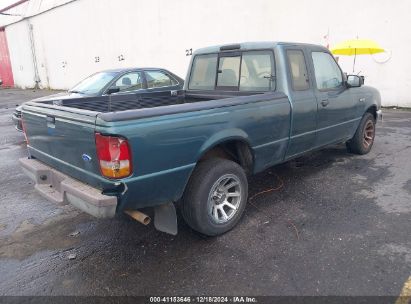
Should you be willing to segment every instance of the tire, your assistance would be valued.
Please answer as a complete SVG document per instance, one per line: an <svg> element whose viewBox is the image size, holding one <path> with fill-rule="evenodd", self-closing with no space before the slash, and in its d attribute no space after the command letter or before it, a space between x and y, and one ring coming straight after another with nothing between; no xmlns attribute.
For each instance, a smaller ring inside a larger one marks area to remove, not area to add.
<svg viewBox="0 0 411 304"><path fill-rule="evenodd" d="M363 117L358 127L354 136L351 140L346 143L347 149L349 152L357 154L362 155L369 153L373 145L375 136L375 118L371 113L367 112Z"/></svg>
<svg viewBox="0 0 411 304"><path fill-rule="evenodd" d="M248 184L245 172L241 166L230 160L219 158L214 158L200 162L195 169L188 183L181 202L181 212L188 225L193 229L207 236L214 236L222 234L232 229L239 221L244 211L248 196Z"/></svg>

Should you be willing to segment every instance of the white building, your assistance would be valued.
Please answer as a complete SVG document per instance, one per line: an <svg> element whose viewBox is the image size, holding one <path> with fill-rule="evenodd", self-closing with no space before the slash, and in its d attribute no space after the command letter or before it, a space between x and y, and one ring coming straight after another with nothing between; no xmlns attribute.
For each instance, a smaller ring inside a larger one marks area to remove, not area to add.
<svg viewBox="0 0 411 304"><path fill-rule="evenodd" d="M148 66L164 67L184 78L190 58L185 51L210 45L248 41L289 41L306 42L331 46L341 41L358 37L376 40L385 50L385 54L357 56L355 71L365 75L366 83L376 87L381 91L384 106L396 106L411 107L411 61L409 57L411 49L411 29L407 24L411 7L411 1L405 0L388 1L380 0L346 0L341 2L325 0L298 1L250 0L147 0L30 0L24 7L23 19L17 16L3 16L0 22L11 23L5 26L12 71L15 85L24 88L34 87L37 81L40 88L67 89L83 78L96 71L117 67ZM353 57L340 56L339 61L344 71L352 72Z"/></svg>

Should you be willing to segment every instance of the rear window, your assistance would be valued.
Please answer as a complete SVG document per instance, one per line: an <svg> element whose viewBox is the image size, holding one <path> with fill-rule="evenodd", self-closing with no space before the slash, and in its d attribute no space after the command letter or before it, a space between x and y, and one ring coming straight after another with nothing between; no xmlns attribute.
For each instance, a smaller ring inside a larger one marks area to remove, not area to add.
<svg viewBox="0 0 411 304"><path fill-rule="evenodd" d="M217 54L211 54L209 55L201 55L195 56L192 67L190 79L189 84L189 89L196 90L214 90L217 68Z"/></svg>
<svg viewBox="0 0 411 304"><path fill-rule="evenodd" d="M272 51L244 51L246 52L223 53L219 54L198 55L194 58L188 88L190 90L218 90L241 91L253 91L264 92L272 90L274 86L275 77L274 72L274 59Z"/></svg>
<svg viewBox="0 0 411 304"><path fill-rule="evenodd" d="M231 56L229 57L220 57L219 63L217 83L217 87L222 88L230 89L234 89L238 88L239 81L240 75L240 68L241 56Z"/></svg>
<svg viewBox="0 0 411 304"><path fill-rule="evenodd" d="M161 71L147 71L145 72L147 83L147 87L149 88L153 88L169 86L177 85L178 83L177 81L172 78Z"/></svg>

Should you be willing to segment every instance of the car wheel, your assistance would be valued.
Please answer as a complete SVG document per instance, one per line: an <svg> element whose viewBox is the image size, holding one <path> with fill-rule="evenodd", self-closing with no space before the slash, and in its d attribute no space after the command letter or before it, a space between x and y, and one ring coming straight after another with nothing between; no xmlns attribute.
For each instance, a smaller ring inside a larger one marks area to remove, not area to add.
<svg viewBox="0 0 411 304"><path fill-rule="evenodd" d="M375 136L375 118L371 113L367 112L363 117L358 127L354 136L351 140L347 142L347 150L350 152L361 155L369 153L373 145Z"/></svg>
<svg viewBox="0 0 411 304"><path fill-rule="evenodd" d="M245 172L241 166L234 162L229 160L218 158L203 161L198 164L190 179L183 196L181 209L183 217L191 228L203 234L210 236L220 235L228 231L234 227L240 219L244 211L248 195L248 184Z"/></svg>

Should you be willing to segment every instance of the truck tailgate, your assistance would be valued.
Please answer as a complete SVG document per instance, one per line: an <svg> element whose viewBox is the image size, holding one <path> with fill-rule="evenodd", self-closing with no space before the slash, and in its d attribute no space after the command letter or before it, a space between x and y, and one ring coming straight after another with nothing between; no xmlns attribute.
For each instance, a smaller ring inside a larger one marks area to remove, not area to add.
<svg viewBox="0 0 411 304"><path fill-rule="evenodd" d="M28 141L28 149L31 156L72 177L96 187L101 188L101 180L99 167L97 159L94 130L95 126L96 112L81 110L73 110L61 107L50 107L29 103L24 106L22 111L24 127Z"/></svg>

